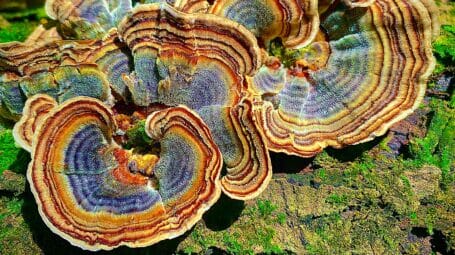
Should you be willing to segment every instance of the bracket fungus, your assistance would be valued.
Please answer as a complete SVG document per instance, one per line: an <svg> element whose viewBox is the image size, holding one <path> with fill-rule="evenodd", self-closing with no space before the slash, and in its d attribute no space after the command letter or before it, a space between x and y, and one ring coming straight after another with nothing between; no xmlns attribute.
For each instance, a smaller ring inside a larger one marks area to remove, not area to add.
<svg viewBox="0 0 455 255"><path fill-rule="evenodd" d="M46 29L43 25L39 25L27 38L25 42L25 44L29 45L33 43L38 43L55 41L62 40L62 36L58 32L56 27L52 27L48 29Z"/></svg>
<svg viewBox="0 0 455 255"><path fill-rule="evenodd" d="M119 22L132 7L131 0L47 0L45 6L46 12L48 16L59 21L63 26L66 33L79 39L101 39L111 28L115 28Z"/></svg>
<svg viewBox="0 0 455 255"><path fill-rule="evenodd" d="M282 1L268 0L264 1L254 0L215 0L213 4L209 9L209 13L224 17L237 22L243 25L266 43L278 37L282 39L285 46L291 48L299 48L307 45L314 39L319 28L318 5L317 0L308 0L304 1L298 0L288 0Z"/></svg>
<svg viewBox="0 0 455 255"><path fill-rule="evenodd" d="M427 79L435 65L430 44L439 30L433 1L427 0L226 0L146 0L133 7L131 0L46 0L46 12L60 23L59 28L38 28L25 43L15 42L0 44L0 116L17 121L13 133L17 143L33 154L27 175L42 218L52 230L75 245L89 250L112 249L118 246L142 247L182 234L194 225L223 192L232 198L243 200L255 198L266 188L272 174L269 150L305 157L312 157L328 146L338 148L367 141L383 134L391 125L409 115L421 102ZM154 143L137 144L127 139L138 119L145 123L144 132ZM223 161L227 173L222 176Z"/></svg>
<svg viewBox="0 0 455 255"><path fill-rule="evenodd" d="M250 79L252 92L262 97L263 101L258 104L256 115L264 130L270 150L307 157L313 156L329 145L338 148L348 145L368 141L385 133L390 126L410 114L420 103L424 94L426 81L434 66L434 60L431 49L432 31L431 12L421 3L428 0L414 1L397 0L393 1L376 0L368 8L351 8L341 3L336 3L321 22L321 26L325 35L295 54L302 57L290 68L286 68L273 58L269 59L256 76Z"/></svg>
<svg viewBox="0 0 455 255"><path fill-rule="evenodd" d="M30 152L31 150L34 133L41 124L44 119L49 113L53 109L58 105L55 99L45 94L38 94L29 98L26 102L23 111L23 115L21 119L16 123L13 130L13 134L16 142L24 149Z"/></svg>
<svg viewBox="0 0 455 255"><path fill-rule="evenodd" d="M138 105L147 105L154 102L170 105L183 104L198 112L213 132L214 138L222 153L227 167L227 175L222 178L223 191L229 196L238 199L249 199L257 196L267 185L271 175L271 165L269 155L263 142L262 133L253 121L252 107L245 106L240 101L246 91L244 87L244 75L253 75L261 63L261 53L252 34L246 29L231 21L210 14L191 14L180 12L165 4L150 4L136 7L119 25L119 36L130 48L134 58L134 71L128 78L128 87L132 94L133 101ZM239 114L236 109L246 109Z"/></svg>
<svg viewBox="0 0 455 255"><path fill-rule="evenodd" d="M83 57L80 57L79 62L90 63L96 64L98 68L106 77L113 92L123 101L128 102L130 97L130 93L127 87L127 84L124 79L124 76L130 73L132 68L132 57L127 53L128 49L126 45L120 41L117 34L117 30L115 28L110 30L106 36L101 40L90 41L84 50Z"/></svg>
<svg viewBox="0 0 455 255"><path fill-rule="evenodd" d="M108 78L95 62L83 62L84 55L89 54L91 41L79 42L60 40L58 36L42 38L41 33L53 35L55 30L45 31L40 28L24 43L15 42L0 44L0 106L3 117L17 120L22 112L26 98L41 93L45 93L55 98L59 103L77 96L88 96L99 99L105 102L112 102L112 97Z"/></svg>
<svg viewBox="0 0 455 255"><path fill-rule="evenodd" d="M238 101L243 84L243 75L252 75L261 64L260 53L254 37L247 30L236 23L220 17L206 14L189 14L180 12L166 4L146 4L137 6L120 24L118 30L120 39L126 43L132 52L134 64L134 72L127 78L134 104L144 106L157 101L164 103L182 103L194 109L213 104L226 105ZM171 85L168 78L185 79L193 84L190 89L191 94L187 91L178 90L175 86L182 86L175 79ZM188 76L183 78L181 72ZM211 79L209 82L202 79Z"/></svg>
<svg viewBox="0 0 455 255"><path fill-rule="evenodd" d="M169 108L155 112L148 116L146 123L146 133L154 140L160 143L160 153L156 155L152 153L138 154L123 149L115 143L113 137L116 131L116 125L113 114L109 107L98 100L86 97L77 97L51 109L44 118L40 118L34 131L31 151L32 159L28 171L28 178L41 215L48 227L75 245L89 250L110 249L123 245L138 247L150 245L159 241L181 235L195 224L203 214L220 196L219 176L222 164L220 152L215 144L207 127L195 113L183 106ZM31 99L30 105L41 100L48 100L45 96L38 95ZM26 123L34 122L27 113L21 122Z"/></svg>

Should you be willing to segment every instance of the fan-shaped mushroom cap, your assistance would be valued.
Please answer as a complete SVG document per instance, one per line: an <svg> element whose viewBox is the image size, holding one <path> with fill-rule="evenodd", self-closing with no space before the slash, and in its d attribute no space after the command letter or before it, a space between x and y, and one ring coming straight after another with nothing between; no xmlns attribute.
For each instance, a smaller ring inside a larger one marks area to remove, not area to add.
<svg viewBox="0 0 455 255"><path fill-rule="evenodd" d="M197 111L208 125L216 143L220 147L227 170L227 175L222 178L223 191L232 198L245 200L253 198L260 194L267 185L272 174L269 156L261 130L254 121L251 102L247 100L238 104L241 88L240 77L232 73L232 70L214 60L210 60L200 57L196 67L190 67L187 58L174 54L159 63L158 69L161 70L163 80L158 85L158 101L170 105L182 103ZM187 56L193 56L189 52Z"/></svg>
<svg viewBox="0 0 455 255"><path fill-rule="evenodd" d="M38 41L40 42L34 42L30 44L17 42L1 43L0 46L0 72L14 72L22 75L34 73L37 70L47 70L59 64L59 59L56 57L59 53L59 47L58 43L54 42Z"/></svg>
<svg viewBox="0 0 455 255"><path fill-rule="evenodd" d="M313 40L319 28L318 5L316 0L287 0L283 1L269 0L264 1L254 0L215 0L214 4L209 8L209 13L225 17L241 24L254 33L257 37L262 39L266 43L275 38L280 37L286 47L295 48L299 48L307 45Z"/></svg>
<svg viewBox="0 0 455 255"><path fill-rule="evenodd" d="M160 89L164 94L168 85L158 83L163 80L162 76L174 75L181 77L176 71L169 68L170 62L175 68L179 65L185 70L186 74L196 77L185 77L189 82L201 84L201 79L216 79L220 84L205 82L211 86L220 86L220 91L233 90L232 96L222 92L225 97L238 97L235 93L242 85L242 75L252 75L260 65L260 52L255 39L250 32L236 23L223 18L205 14L188 14L180 12L165 4L145 4L136 7L119 26L119 35L126 43L133 53L135 71L129 78L130 82L129 86L134 102L138 105L147 105L153 102L157 102ZM207 92L200 90L202 100L211 95L203 96ZM183 100L197 100L197 96ZM187 103L182 100L177 103ZM210 89L208 93L214 91ZM171 84L175 86L179 84Z"/></svg>
<svg viewBox="0 0 455 255"><path fill-rule="evenodd" d="M426 81L434 66L434 60L431 49L432 23L430 12L421 1L409 0L377 0L367 8L349 8L339 3L320 24L327 33L328 42L316 42L310 45L310 54L292 69L284 70L280 66L264 67L252 81L252 87L264 100L263 107L258 107L257 118L263 127L270 150L308 157L313 156L327 146L340 147L367 141L385 133L390 126L410 114L419 104L424 94ZM317 51L321 54L311 54Z"/></svg>
<svg viewBox="0 0 455 255"><path fill-rule="evenodd" d="M431 22L431 30L432 28L433 39L436 39L440 34L440 28L439 15L439 11L437 6L433 0L417 0L422 3L428 11L430 16Z"/></svg>
<svg viewBox="0 0 455 255"><path fill-rule="evenodd" d="M38 40L32 43L22 43L16 42L0 44L0 83L1 87L0 99L0 103L2 110L0 114L4 117L15 119L21 114L26 98L41 93L45 93L55 98L59 103L76 96L88 96L96 98L106 102L111 102L111 95L108 77L103 73L104 69L98 69L104 65L97 65L96 61L90 62L86 62L87 56L91 51L96 41L78 41L80 42L69 41L53 40L56 38L47 40ZM35 39L39 39L38 35Z"/></svg>
<svg viewBox="0 0 455 255"><path fill-rule="evenodd" d="M22 77L9 73L5 73L0 79L0 104L2 107L1 116L12 119L16 119L22 112L26 98L41 93L45 93L55 98L58 102L62 102L77 96L88 96L102 100L109 103L111 99L109 84L104 74L98 70L96 66L90 65L77 65L75 66L63 66L54 68L52 71L45 71L36 73L29 76Z"/></svg>
<svg viewBox="0 0 455 255"><path fill-rule="evenodd" d="M254 120L253 106L251 100L245 98L239 104L232 107L212 106L203 108L198 111L209 127L216 143L219 147L222 153L226 166L227 174L221 179L222 188L225 194L234 199L245 200L257 197L268 185L272 176L272 168L266 142L261 128Z"/></svg>
<svg viewBox="0 0 455 255"><path fill-rule="evenodd" d="M236 199L249 199L255 197L266 187L271 175L270 159L261 133L254 123L251 104L243 103L237 106L246 90L244 76L254 74L261 64L261 55L254 36L247 30L238 24L218 16L207 14L189 14L178 11L166 4L139 5L119 26L119 33L133 53L134 59L135 73L129 76L129 87L135 104L144 105L156 102L172 105L183 104L198 112L213 132L214 138L222 153L228 170L222 181L224 193Z"/></svg>
<svg viewBox="0 0 455 255"><path fill-rule="evenodd" d="M113 141L116 125L111 110L99 100L86 97L78 97L67 101L50 111L35 132L32 144L32 160L28 170L28 179L38 205L39 213L48 227L53 231L75 245L88 250L111 249L121 245L140 247L150 245L164 239L175 238L191 228L201 217L203 213L219 198L220 192L219 176L221 168L221 154L213 141L209 130L197 115L185 107L174 107L152 113L146 120L146 132L154 140L161 144L160 155L148 154L136 154L122 149Z"/></svg>
<svg viewBox="0 0 455 255"><path fill-rule="evenodd" d="M24 108L23 112L23 116L15 125L13 131L13 135L16 141L21 147L30 152L32 144L33 137L36 130L40 125L49 112L57 106L55 99L45 94L39 94L29 98L26 102Z"/></svg>
<svg viewBox="0 0 455 255"><path fill-rule="evenodd" d="M97 38L101 39L110 29L115 27L118 23L132 7L131 0L47 0L45 6L46 12L48 16L59 21L79 39L93 39Z"/></svg>
<svg viewBox="0 0 455 255"><path fill-rule="evenodd" d="M133 63L132 57L127 46L119 40L116 29L111 29L107 35L101 40L94 41L87 50L87 54L80 61L88 63L95 63L100 71L104 73L113 91L124 101L128 101L130 94L124 79L125 76L131 73Z"/></svg>
<svg viewBox="0 0 455 255"><path fill-rule="evenodd" d="M0 116L7 119L18 120L22 112L26 98L21 91L19 84L17 81L18 77L13 73L6 73L0 76Z"/></svg>

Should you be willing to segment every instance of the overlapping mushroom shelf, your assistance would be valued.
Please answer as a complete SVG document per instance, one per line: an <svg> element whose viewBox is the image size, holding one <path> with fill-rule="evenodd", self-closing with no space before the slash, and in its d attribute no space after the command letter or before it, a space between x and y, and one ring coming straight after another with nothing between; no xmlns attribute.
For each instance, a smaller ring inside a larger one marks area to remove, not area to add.
<svg viewBox="0 0 455 255"><path fill-rule="evenodd" d="M130 0L47 0L46 13L59 22L56 28L39 27L24 43L15 42L0 44L0 116L16 121L14 135L17 143L33 155L27 175L43 220L55 232L75 245L89 250L110 249L123 245L134 247L146 246L182 234L194 225L223 192L231 198L244 200L255 198L267 187L272 175L269 150L310 158L328 146L339 148L367 141L385 133L390 126L410 114L420 103L424 94L426 81L434 66L430 43L438 31L434 3L429 0L226 0L148 0L133 7ZM143 130L139 141L132 137L133 131Z"/></svg>
<svg viewBox="0 0 455 255"><path fill-rule="evenodd" d="M377 0L368 8L349 8L343 5L339 5L329 12L321 23L323 36L295 55L300 57L291 68L284 67L272 59L269 66L265 65L251 81L253 93L261 95L264 99L257 111L257 118L262 125L271 150L308 157L313 156L327 146L340 147L367 141L385 133L390 126L410 114L420 103L425 91L426 80L433 70L434 63L431 47L432 30L431 17L424 5L418 1L385 1Z"/></svg>
<svg viewBox="0 0 455 255"><path fill-rule="evenodd" d="M38 204L39 211L45 222L52 230L65 238L75 245L92 250L111 249L120 245L135 247L145 246L161 240L181 235L196 223L205 211L218 199L221 192L219 178L222 164L220 151L215 144L207 127L195 113L183 106L169 108L157 111L148 116L145 126L146 133L152 139L160 144L160 154L154 154L151 150L141 154L123 149L112 139L117 129L113 114L109 107L98 100L86 97L76 97L48 111L44 118L34 119L39 122L32 135L32 161L29 167L28 179ZM26 102L30 109L23 118L33 122L33 112L38 112L39 105L48 109L49 105L40 101L49 99L44 95L37 95Z"/></svg>

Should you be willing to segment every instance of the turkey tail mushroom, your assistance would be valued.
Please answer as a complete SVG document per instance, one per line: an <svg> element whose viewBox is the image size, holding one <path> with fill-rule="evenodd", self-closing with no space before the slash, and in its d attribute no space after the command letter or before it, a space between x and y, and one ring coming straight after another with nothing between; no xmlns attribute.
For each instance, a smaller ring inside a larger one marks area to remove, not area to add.
<svg viewBox="0 0 455 255"><path fill-rule="evenodd" d="M265 66L251 81L253 90L264 99L256 108L257 118L262 125L270 150L307 157L313 156L328 146L338 148L367 141L384 134L390 126L406 117L416 109L422 100L425 90L427 80L435 65L431 44L435 27L429 1L408 0L377 0L367 8L351 8L339 3L334 10L327 11L325 19L321 22L327 41L315 41L300 53L304 61L297 61L293 67L288 69L278 64L271 67Z"/></svg>
<svg viewBox="0 0 455 255"><path fill-rule="evenodd" d="M113 139L116 129L116 125L112 111L99 100L86 97L76 97L63 103L49 112L34 133L31 151L32 159L27 174L41 217L50 229L74 245L92 251L103 249L110 250L121 245L132 247L148 246L165 239L175 238L190 229L201 218L203 213L215 203L221 194L219 179L222 163L220 153L212 138L209 130L197 114L182 106L169 108L155 112L148 116L146 123L146 132L155 141L161 144L159 155L151 151L141 154L136 154L132 151L121 148Z"/></svg>

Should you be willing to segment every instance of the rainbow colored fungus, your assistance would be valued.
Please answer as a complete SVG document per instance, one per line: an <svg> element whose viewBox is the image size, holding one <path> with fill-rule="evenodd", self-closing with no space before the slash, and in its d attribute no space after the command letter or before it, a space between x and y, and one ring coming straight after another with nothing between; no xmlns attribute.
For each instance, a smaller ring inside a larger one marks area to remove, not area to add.
<svg viewBox="0 0 455 255"><path fill-rule="evenodd" d="M257 197L267 186L272 176L272 169L264 135L258 123L254 121L253 103L250 99L244 98L240 103L232 107L207 107L200 110L201 115L210 128L215 140L221 151L227 168L227 173L221 180L222 188L225 194L234 199L245 200Z"/></svg>
<svg viewBox="0 0 455 255"><path fill-rule="evenodd" d="M132 58L126 45L119 40L116 29L111 29L107 35L101 40L90 41L86 47L87 49L83 50L83 57L80 57L79 62L96 64L97 67L106 77L112 90L114 96L118 98L120 101L127 102L131 101L131 95L124 77L132 72Z"/></svg>
<svg viewBox="0 0 455 255"><path fill-rule="evenodd" d="M111 28L115 28L120 21L132 7L131 0L47 0L45 5L46 13L50 18L58 20L61 24L66 35L72 37L79 39L102 39L104 35L108 33Z"/></svg>
<svg viewBox="0 0 455 255"><path fill-rule="evenodd" d="M176 0L174 4L174 6L177 10L188 13L206 13L209 7L209 2L205 0Z"/></svg>
<svg viewBox="0 0 455 255"><path fill-rule="evenodd" d="M32 160L26 173L41 216L50 229L74 245L91 251L112 249L119 246L142 247L181 235L192 227L223 193L234 199L245 200L255 198L267 187L273 173L268 150L310 158L329 146L337 148L368 141L385 133L390 126L409 115L422 101L426 82L435 65L430 44L439 31L435 4L430 0L191 0L146 0L132 8L132 0L46 0L46 13L60 24L52 28L38 27L26 41L0 44L0 117L16 121L13 132L16 142L31 153Z"/></svg>
<svg viewBox="0 0 455 255"><path fill-rule="evenodd" d="M33 138L37 128L41 125L41 123L51 110L57 106L55 99L45 94L38 94L29 98L26 102L23 111L23 117L14 125L13 133L15 140L21 147L30 152L31 150Z"/></svg>
<svg viewBox="0 0 455 255"><path fill-rule="evenodd" d="M204 106L216 104L221 105L231 105L239 101L243 79L243 75L252 75L261 64L260 52L255 39L246 29L239 27L237 23L216 16L204 14L188 14L180 12L166 4L144 4L136 7L119 25L119 38L126 43L132 52L134 64L134 71L128 78L133 101L137 105L146 106L152 102L177 103L188 105L191 109L198 109ZM184 90L179 82L191 83L190 89ZM211 79L204 82L205 78ZM169 79L174 79L174 83Z"/></svg>
<svg viewBox="0 0 455 255"><path fill-rule="evenodd" d="M47 32L38 30L25 43L15 42L0 44L0 114L7 118L17 120L21 115L26 98L41 93L45 93L55 98L59 103L77 96L89 96L107 102L111 102L112 98L109 81L97 64L83 61L84 55L92 51L91 45L92 41L75 42L61 40L57 37L44 38L40 39L39 33L53 34L52 30Z"/></svg>
<svg viewBox="0 0 455 255"><path fill-rule="evenodd" d="M289 68L284 67L275 57L269 58L257 75L250 80L252 93L260 96L262 101L256 109L256 115L264 130L270 150L307 157L313 156L329 145L338 148L348 145L368 141L385 133L392 124L406 117L419 105L424 94L426 81L435 66L431 48L433 16L423 3L430 4L428 0L412 1L396 0L392 1L378 0L365 8L352 8L336 1L321 22L322 36L307 47L294 52L297 61Z"/></svg>
<svg viewBox="0 0 455 255"><path fill-rule="evenodd" d="M137 153L133 150L124 150L112 139L116 132L116 125L113 114L109 107L100 101L89 97L75 97L52 109L45 117L40 119L34 132L31 151L32 161L28 170L28 178L41 215L49 228L75 245L88 250L111 249L121 245L136 247L147 246L165 239L177 237L187 231L201 218L203 213L218 199L221 193L219 179L222 164L221 155L211 136L210 131L197 114L183 106L169 108L154 112L146 119L146 131L149 137L160 144L159 154L152 153L152 148L147 152ZM27 123L34 121L24 114L22 122ZM41 94L30 99L37 103Z"/></svg>
<svg viewBox="0 0 455 255"><path fill-rule="evenodd" d="M183 104L198 112L213 132L215 141L222 152L228 174L224 178L222 183L226 194L236 199L248 199L258 195L266 186L271 175L270 159L258 126L253 123L252 108L239 105L242 97L246 92L244 75L253 75L261 64L261 53L254 37L250 32L236 23L223 18L208 14L191 14L180 12L166 4L139 5L119 25L119 36L128 46L133 54L134 64L134 72L126 78L135 105L145 105L155 102L171 105ZM251 113L234 114L237 108L247 109ZM244 124L254 129L249 131ZM255 149L258 153L249 153Z"/></svg>
<svg viewBox="0 0 455 255"><path fill-rule="evenodd" d="M281 38L285 46L291 48L300 48L310 43L314 38L319 29L318 5L317 0L287 0L283 1L269 0L264 1L256 0L215 0L213 4L209 9L209 13L228 18L241 24L252 32L266 44L277 37Z"/></svg>
<svg viewBox="0 0 455 255"><path fill-rule="evenodd" d="M29 44L35 43L33 44L47 42L58 41L63 39L61 35L59 33L56 27L51 27L48 29L43 26L44 25L39 25L27 38L25 42L25 44Z"/></svg>

